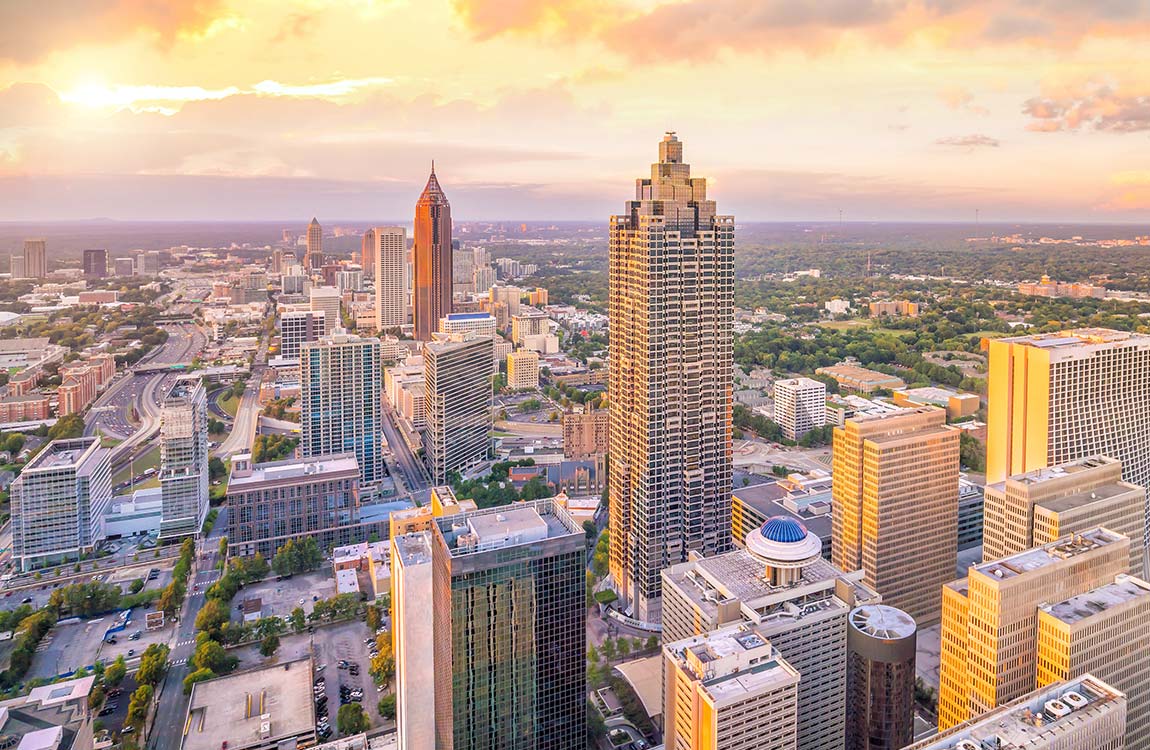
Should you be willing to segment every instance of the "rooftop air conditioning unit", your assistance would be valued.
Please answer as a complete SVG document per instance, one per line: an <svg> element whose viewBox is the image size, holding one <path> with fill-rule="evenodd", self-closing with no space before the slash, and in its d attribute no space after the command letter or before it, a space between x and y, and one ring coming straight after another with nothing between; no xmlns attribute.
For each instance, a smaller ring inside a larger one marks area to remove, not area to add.
<svg viewBox="0 0 1150 750"><path fill-rule="evenodd" d="M1055 699L1046 702L1044 705L1045 712L1052 718L1061 718L1072 713L1073 709L1065 703L1060 700Z"/></svg>

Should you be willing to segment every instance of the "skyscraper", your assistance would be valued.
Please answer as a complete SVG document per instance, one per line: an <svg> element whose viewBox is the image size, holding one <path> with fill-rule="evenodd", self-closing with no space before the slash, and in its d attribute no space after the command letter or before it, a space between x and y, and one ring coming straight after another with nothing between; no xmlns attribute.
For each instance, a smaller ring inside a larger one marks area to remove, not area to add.
<svg viewBox="0 0 1150 750"><path fill-rule="evenodd" d="M179 378L168 393L162 405L160 434L161 460L159 476L162 502L159 538L163 539L199 533L209 509L207 405L205 389L197 376Z"/></svg>
<svg viewBox="0 0 1150 750"><path fill-rule="evenodd" d="M378 227L372 230L375 241L374 251L375 303L378 330L385 330L402 327L407 321L406 257L407 251L406 230L401 227Z"/></svg>
<svg viewBox="0 0 1150 750"><path fill-rule="evenodd" d="M1034 689L1038 655L1037 640L1039 609L1042 605L1082 594L1105 584L1126 571L1129 564L1129 539L1101 527L998 560L971 566L966 577L942 588L942 613L938 712L940 732L1017 698Z"/></svg>
<svg viewBox="0 0 1150 750"><path fill-rule="evenodd" d="M322 268L324 264L323 249L323 230L317 219L313 217L307 228L306 237L306 247L303 264L306 274Z"/></svg>
<svg viewBox="0 0 1150 750"><path fill-rule="evenodd" d="M323 335L329 335L337 328L342 328L341 306L342 296L338 288L331 286L313 286L309 291L309 302L311 311L323 311Z"/></svg>
<svg viewBox="0 0 1150 750"><path fill-rule="evenodd" d="M86 278L97 279L105 278L108 274L108 258L106 249L101 248L97 249L85 249L83 252L83 273Z"/></svg>
<svg viewBox="0 0 1150 750"><path fill-rule="evenodd" d="M946 412L933 406L847 420L844 427L835 429L833 452L832 561L842 570L865 570L864 581L882 595L885 603L909 613L921 627L938 622L940 606L939 587L953 579L956 568L959 458L959 431L946 425Z"/></svg>
<svg viewBox="0 0 1150 750"><path fill-rule="evenodd" d="M609 246L610 308L610 569L613 582L631 616L646 621L660 620L661 571L694 553L712 555L730 548L731 439L734 252L734 217L717 215L715 202L706 198L706 179L690 177L690 165L683 163L682 143L670 132L659 145L659 162L652 165L650 178L636 180L636 199L627 203L625 213L611 218Z"/></svg>
<svg viewBox="0 0 1150 750"><path fill-rule="evenodd" d="M46 244L45 239L26 239L24 243L24 276L32 279L43 278L47 275Z"/></svg>
<svg viewBox="0 0 1150 750"><path fill-rule="evenodd" d="M440 320L452 311L452 225L450 205L437 179L433 165L427 184L416 205L414 228L414 332L416 340L429 341Z"/></svg>
<svg viewBox="0 0 1150 750"><path fill-rule="evenodd" d="M382 456L380 341L373 338L364 338L341 332L301 345L301 455L305 458L335 454L354 453L359 465L361 482L370 485L382 479L385 471Z"/></svg>
<svg viewBox="0 0 1150 750"><path fill-rule="evenodd" d="M326 311L322 310L296 310L283 313L280 317L280 341L279 356L288 360L299 360L302 346L307 343L316 341L325 334Z"/></svg>
<svg viewBox="0 0 1150 750"><path fill-rule="evenodd" d="M373 279L375 274L376 258L378 245L377 232L376 228L369 228L364 232L361 242L361 248L359 260L365 279Z"/></svg>
<svg viewBox="0 0 1150 750"><path fill-rule="evenodd" d="M1004 482L1008 477L1090 456L1108 456L1122 461L1124 479L1150 490L1150 336L1105 329L1078 329L1055 333L990 340L987 344L989 359L988 395L987 484ZM1150 545L1150 525L1144 535L1144 544Z"/></svg>
<svg viewBox="0 0 1150 750"><path fill-rule="evenodd" d="M800 440L804 435L814 429L823 427L826 419L826 385L819 381L803 377L776 381L774 385L775 420L781 427L785 438L795 441Z"/></svg>
<svg viewBox="0 0 1150 750"><path fill-rule="evenodd" d="M916 623L909 615L895 608L882 605L865 605L852 611L849 617L847 679L847 719L846 750L899 750L912 742L914 737L916 658Z"/></svg>
<svg viewBox="0 0 1150 750"><path fill-rule="evenodd" d="M493 343L490 337L484 336L436 334L436 339L424 346L425 376L425 412L426 426L423 433L423 444L432 479L435 484L445 484L452 472L463 472L484 461L489 453L489 433L492 424L491 403L492 393L490 379Z"/></svg>
<svg viewBox="0 0 1150 750"><path fill-rule="evenodd" d="M13 558L22 571L75 559L82 553L90 552L105 536L105 515L111 500L110 449L101 447L98 436L52 441L28 462L11 486L12 531Z"/></svg>
<svg viewBox="0 0 1150 750"><path fill-rule="evenodd" d="M585 538L582 530L557 503L543 501L430 518L432 528L392 538L392 612L400 750L418 750L450 747L495 750L583 750L586 746L586 713Z"/></svg>

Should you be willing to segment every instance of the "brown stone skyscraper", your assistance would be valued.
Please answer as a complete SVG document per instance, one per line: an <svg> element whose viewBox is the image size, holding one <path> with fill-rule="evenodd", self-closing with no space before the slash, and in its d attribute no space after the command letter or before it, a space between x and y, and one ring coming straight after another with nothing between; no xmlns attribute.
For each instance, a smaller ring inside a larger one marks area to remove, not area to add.
<svg viewBox="0 0 1150 750"><path fill-rule="evenodd" d="M717 215L715 202L707 199L705 178L691 177L689 165L683 162L682 143L670 132L659 145L659 161L651 166L651 177L636 180L636 199L626 203L624 214L611 217L609 242L610 330L609 394L610 569L614 584L632 615L646 622L661 620L661 570L687 560L690 552L711 555L730 549L732 459L731 444L734 248L734 217Z"/></svg>
<svg viewBox="0 0 1150 750"><path fill-rule="evenodd" d="M322 241L323 236L322 227L314 216L307 228L306 239L306 249L303 264L305 272L321 268L324 264Z"/></svg>
<svg viewBox="0 0 1150 750"><path fill-rule="evenodd" d="M432 163L432 170L425 188L417 202L414 225L414 290L413 309L414 335L417 340L426 341L432 338L431 334L438 330L439 320L452 312L452 223L449 203L438 182Z"/></svg>

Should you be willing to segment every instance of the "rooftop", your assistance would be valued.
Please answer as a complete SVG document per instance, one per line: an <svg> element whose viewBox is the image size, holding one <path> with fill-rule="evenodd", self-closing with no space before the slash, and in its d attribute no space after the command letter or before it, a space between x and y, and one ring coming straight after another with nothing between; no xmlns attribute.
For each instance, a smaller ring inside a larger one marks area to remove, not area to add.
<svg viewBox="0 0 1150 750"><path fill-rule="evenodd" d="M234 468L237 462L245 457L250 461L250 454L244 454L235 457L228 489L242 489L265 482L282 481L306 477L317 479L327 479L342 473L358 475L359 467L354 454L339 454L252 464L250 475L244 476Z"/></svg>
<svg viewBox="0 0 1150 750"><path fill-rule="evenodd" d="M190 700L181 750L218 750L225 742L234 750L255 746L265 747L273 745L277 739L286 740L293 737L314 737L314 711L312 689L312 673L310 657L237 673L195 684Z"/></svg>
<svg viewBox="0 0 1150 750"><path fill-rule="evenodd" d="M392 541L401 565L404 567L427 564L432 562L432 538L428 532L417 532L398 536Z"/></svg>
<svg viewBox="0 0 1150 750"><path fill-rule="evenodd" d="M1142 492L1141 488L1135 485L1123 482L1116 482L1098 486L1085 490L1056 498L1048 499L1037 502L1035 506L1054 512L1063 512L1073 509L1087 506L1091 503L1106 500L1133 492Z"/></svg>
<svg viewBox="0 0 1150 750"><path fill-rule="evenodd" d="M1013 344L1031 346L1044 349L1063 349L1114 344L1150 345L1150 335L1140 334L1101 328L1080 328L1054 333L1036 334L1000 339L1000 341Z"/></svg>
<svg viewBox="0 0 1150 750"><path fill-rule="evenodd" d="M1121 463L1118 459L1102 456L1093 456L1079 459L1056 466L1037 469L1010 477L1008 481L1017 482L1026 485L1037 485L1101 467Z"/></svg>
<svg viewBox="0 0 1150 750"><path fill-rule="evenodd" d="M873 637L888 640L902 639L914 637L917 631L917 625L912 616L894 607L878 604L862 605L849 614L849 620L852 626L864 633Z"/></svg>
<svg viewBox="0 0 1150 750"><path fill-rule="evenodd" d="M1111 583L1074 597L1042 607L1045 612L1065 623L1072 624L1104 613L1113 608L1129 602L1150 597L1150 583L1128 575L1120 575Z"/></svg>
<svg viewBox="0 0 1150 750"><path fill-rule="evenodd" d="M97 447L99 440L94 437L59 440L52 441L25 467L24 472L40 470L53 470L67 468L78 468L89 456L89 450L94 455L101 452L107 452L107 449Z"/></svg>
<svg viewBox="0 0 1150 750"><path fill-rule="evenodd" d="M484 320L494 319L489 313L481 312L471 312L469 313L451 313L446 316L446 320L453 321Z"/></svg>
<svg viewBox="0 0 1150 750"><path fill-rule="evenodd" d="M951 389L933 386L913 388L900 391L912 399L932 403L945 405L949 399L954 397L967 398L978 398L977 394L965 393L959 392Z"/></svg>
<svg viewBox="0 0 1150 750"><path fill-rule="evenodd" d="M760 634L749 627L740 625L679 641L666 646L667 653L678 662L679 667L694 676L716 703L731 703L798 682L798 672L785 662L774 647Z"/></svg>
<svg viewBox="0 0 1150 750"><path fill-rule="evenodd" d="M1073 536L1064 538L1033 549L1026 550L1001 559L972 566L970 570L991 578L1006 579L1032 572L1050 565L1079 556L1127 538L1100 527Z"/></svg>

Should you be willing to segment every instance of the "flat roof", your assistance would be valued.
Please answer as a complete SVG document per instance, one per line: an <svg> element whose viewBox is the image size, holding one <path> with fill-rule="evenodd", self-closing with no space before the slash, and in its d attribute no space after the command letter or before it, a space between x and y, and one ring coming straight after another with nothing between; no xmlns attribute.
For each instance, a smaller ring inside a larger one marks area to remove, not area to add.
<svg viewBox="0 0 1150 750"><path fill-rule="evenodd" d="M429 532L424 531L400 535L392 540L401 565L405 567L426 564L430 564L432 560L432 540Z"/></svg>
<svg viewBox="0 0 1150 750"><path fill-rule="evenodd" d="M86 437L52 441L25 467L24 472L39 470L67 468L72 467L79 468L89 450L99 442L97 437ZM97 449L98 452L107 449Z"/></svg>
<svg viewBox="0 0 1150 750"><path fill-rule="evenodd" d="M1119 575L1115 581L1082 594L1056 603L1044 606L1043 610L1064 623L1073 624L1103 614L1113 608L1135 600L1150 600L1150 583L1129 575Z"/></svg>
<svg viewBox="0 0 1150 750"><path fill-rule="evenodd" d="M971 567L970 571L979 573L989 578L1002 579L1012 578L1065 560L1070 559L1117 542L1125 537L1100 527L1064 538L1033 549L1029 549L994 561L986 562Z"/></svg>
<svg viewBox="0 0 1150 750"><path fill-rule="evenodd" d="M469 313L451 313L445 316L447 320L452 321L485 320L494 320L494 317L488 313L480 313L473 312Z"/></svg>
<svg viewBox="0 0 1150 750"><path fill-rule="evenodd" d="M1077 328L1054 333L1036 334L998 339L1003 342L1046 349L1063 349L1077 347L1084 347L1118 343L1150 345L1150 335L1100 328Z"/></svg>
<svg viewBox="0 0 1150 750"><path fill-rule="evenodd" d="M339 473L354 473L358 476L359 466L354 454L348 453L278 461L252 464L250 476L236 476L234 465L228 487L239 489L266 482L281 481L305 477L316 479L323 479Z"/></svg>
<svg viewBox="0 0 1150 750"><path fill-rule="evenodd" d="M185 750L218 750L226 741L229 747L238 750L255 745L266 746L273 745L277 739L314 735L314 710L311 661L309 657L274 665L240 672L195 684L191 695L181 748Z"/></svg>
<svg viewBox="0 0 1150 750"><path fill-rule="evenodd" d="M1020 474L1009 477L1007 481L1011 481L1029 485L1035 485L1063 478L1070 475L1084 472L1089 470L1120 463L1118 459L1100 455L1082 458L1055 466L1036 469ZM1004 486L1004 482L995 486Z"/></svg>
<svg viewBox="0 0 1150 750"><path fill-rule="evenodd" d="M894 607L878 604L861 605L849 614L849 622L858 630L873 637L888 640L909 638L915 635L917 631L917 625L912 616Z"/></svg>
<svg viewBox="0 0 1150 750"><path fill-rule="evenodd" d="M1106 500L1133 492L1143 491L1137 485L1121 482L1117 482L1097 486L1090 489L1047 500L1038 501L1034 505L1055 512L1062 512L1072 509L1087 506L1092 503Z"/></svg>
<svg viewBox="0 0 1150 750"><path fill-rule="evenodd" d="M905 383L901 378L878 371L851 364L839 364L817 368L816 373L827 374L837 378L841 377L873 384L898 382Z"/></svg>

